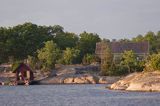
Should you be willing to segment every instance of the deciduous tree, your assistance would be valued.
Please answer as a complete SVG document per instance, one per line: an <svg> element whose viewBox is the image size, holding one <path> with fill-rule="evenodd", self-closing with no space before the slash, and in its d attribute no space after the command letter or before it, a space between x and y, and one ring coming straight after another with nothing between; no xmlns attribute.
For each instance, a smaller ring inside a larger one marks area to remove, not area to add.
<svg viewBox="0 0 160 106"><path fill-rule="evenodd" d="M57 46L53 41L47 41L46 43L45 41L45 46L39 50L38 51L38 55L39 61L40 59L43 63L43 68L46 69L46 68L51 69L55 68L55 65L59 57L60 53L59 47L58 49Z"/></svg>

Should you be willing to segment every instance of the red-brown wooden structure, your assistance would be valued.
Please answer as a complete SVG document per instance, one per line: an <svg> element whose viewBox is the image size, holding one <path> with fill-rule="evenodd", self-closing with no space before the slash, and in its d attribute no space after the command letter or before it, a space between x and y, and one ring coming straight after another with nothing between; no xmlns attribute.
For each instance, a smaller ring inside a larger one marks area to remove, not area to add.
<svg viewBox="0 0 160 106"><path fill-rule="evenodd" d="M24 81L24 83L27 79L29 82L34 80L34 77L33 72L29 66L23 63L21 63L14 71L16 74L16 81Z"/></svg>

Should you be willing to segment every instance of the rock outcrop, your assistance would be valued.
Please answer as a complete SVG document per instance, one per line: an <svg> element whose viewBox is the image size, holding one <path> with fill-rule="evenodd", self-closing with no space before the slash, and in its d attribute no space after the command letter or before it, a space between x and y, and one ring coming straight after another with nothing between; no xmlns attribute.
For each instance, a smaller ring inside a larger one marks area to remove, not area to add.
<svg viewBox="0 0 160 106"><path fill-rule="evenodd" d="M34 79L37 85L38 84L111 84L117 81L121 77L115 77L103 76L99 76L99 66L95 65L90 65L86 66L80 65L61 65L57 66L56 70L52 70L52 72L43 72L39 70L36 70L34 73L35 78ZM0 85L3 85L3 82L7 82L7 83L15 80L15 74L13 73L4 72L0 74Z"/></svg>
<svg viewBox="0 0 160 106"><path fill-rule="evenodd" d="M120 79L120 77L118 76L99 76L99 80L98 83L101 84L112 84Z"/></svg>
<svg viewBox="0 0 160 106"><path fill-rule="evenodd" d="M68 84L72 84L74 82L74 78L73 77L69 77L65 79L64 79L63 83Z"/></svg>
<svg viewBox="0 0 160 106"><path fill-rule="evenodd" d="M136 91L160 91L160 72L144 72L140 73L134 73L127 76L121 80L118 81L110 86L111 89L117 90L121 90Z"/></svg>
<svg viewBox="0 0 160 106"><path fill-rule="evenodd" d="M88 74L83 74L81 75L70 75L66 76L68 75L58 76L52 77L44 79L40 81L40 84L111 84L119 80L121 78L119 77L115 77L103 76L99 76Z"/></svg>
<svg viewBox="0 0 160 106"><path fill-rule="evenodd" d="M65 65L67 66L62 65L60 66L59 66L58 70L54 70L54 75L50 75L49 77L44 79L40 81L40 84L111 84L117 81L121 77L116 77L100 76L98 75L99 71L99 66L93 65L84 66L82 65Z"/></svg>
<svg viewBox="0 0 160 106"><path fill-rule="evenodd" d="M99 79L99 78L93 75L88 74L85 74L81 75L77 75L63 76L59 76L48 78L45 79L40 81L40 84L94 84L98 83Z"/></svg>

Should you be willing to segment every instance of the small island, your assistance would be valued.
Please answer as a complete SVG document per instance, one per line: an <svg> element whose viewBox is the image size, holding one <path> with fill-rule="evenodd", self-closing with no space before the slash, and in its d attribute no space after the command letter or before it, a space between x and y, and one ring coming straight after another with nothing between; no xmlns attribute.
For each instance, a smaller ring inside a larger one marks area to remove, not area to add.
<svg viewBox="0 0 160 106"><path fill-rule="evenodd" d="M29 23L24 23L24 24L11 27L7 28L1 27L0 30L1 42L0 46L1 46L0 57L0 69L1 73L0 78L0 85L16 85L23 84L27 85L32 84L39 84L43 85L50 84L50 85L57 84L112 84L109 89L118 90L141 91L159 91L159 80L160 60L159 47L160 31L156 34L153 32L149 32L144 35L145 36L139 35L131 40L127 39L122 39L118 40L114 39L112 41L108 39L101 39L98 34L85 32L85 31L78 35L74 33L69 32L65 32L63 27L59 25L49 26L39 26L35 24Z"/></svg>
<svg viewBox="0 0 160 106"><path fill-rule="evenodd" d="M0 0L0 75L0 106L159 106L160 104L160 21L160 0Z"/></svg>

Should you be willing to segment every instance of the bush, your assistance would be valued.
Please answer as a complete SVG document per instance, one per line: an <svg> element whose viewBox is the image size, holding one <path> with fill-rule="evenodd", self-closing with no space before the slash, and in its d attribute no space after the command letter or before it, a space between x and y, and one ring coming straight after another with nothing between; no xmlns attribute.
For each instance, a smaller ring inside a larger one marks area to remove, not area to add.
<svg viewBox="0 0 160 106"><path fill-rule="evenodd" d="M142 72L144 70L145 66L145 61L140 61L136 63L138 64L133 67L133 68L135 72Z"/></svg>
<svg viewBox="0 0 160 106"><path fill-rule="evenodd" d="M91 54L86 54L83 58L82 62L84 62L82 63L87 65L90 64L94 62L96 62L96 58L95 55Z"/></svg>
<svg viewBox="0 0 160 106"><path fill-rule="evenodd" d="M62 64L73 64L74 62L74 60L75 62L80 53L80 50L73 48L65 48L67 49L63 51L62 59L61 57L58 61L58 62Z"/></svg>
<svg viewBox="0 0 160 106"><path fill-rule="evenodd" d="M60 51L56 44L52 41L48 41L46 42L45 43L45 47L44 47L39 50L38 51L38 58L42 63L44 71L45 69L48 70L55 68L55 65L59 57L60 53Z"/></svg>
<svg viewBox="0 0 160 106"><path fill-rule="evenodd" d="M124 53L122 55L122 60L120 64L128 67L128 72L130 73L136 70L134 69L138 64L138 62L136 58L137 57L135 53L131 50L129 51L124 51Z"/></svg>
<svg viewBox="0 0 160 106"><path fill-rule="evenodd" d="M148 61L145 65L145 70L148 71L152 71L159 70L160 72L160 53L156 54L154 54L150 56L149 57Z"/></svg>
<svg viewBox="0 0 160 106"><path fill-rule="evenodd" d="M118 66L114 66L111 71L110 74L112 76L117 76L124 75L128 74L128 67L124 66L116 65Z"/></svg>
<svg viewBox="0 0 160 106"><path fill-rule="evenodd" d="M37 58L32 56L28 56L27 60L27 64L33 69L36 69L37 67L36 68L38 61L38 59Z"/></svg>
<svg viewBox="0 0 160 106"><path fill-rule="evenodd" d="M117 65L113 64L110 68L107 69L107 71L101 71L100 75L101 73L101 75L110 76L118 76L125 75L129 73L128 71L128 67L123 65Z"/></svg>

